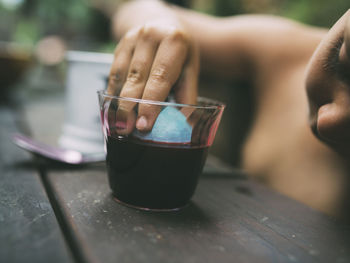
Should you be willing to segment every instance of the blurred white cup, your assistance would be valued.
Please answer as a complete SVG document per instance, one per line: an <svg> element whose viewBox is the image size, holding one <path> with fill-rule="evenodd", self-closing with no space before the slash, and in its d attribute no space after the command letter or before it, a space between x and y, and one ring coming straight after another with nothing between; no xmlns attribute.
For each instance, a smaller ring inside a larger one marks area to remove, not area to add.
<svg viewBox="0 0 350 263"><path fill-rule="evenodd" d="M59 145L64 148L77 150L83 153L96 153L103 152L103 136L100 123L99 108L97 96L97 91L105 88L109 72L113 59L113 54L85 52L79 51L68 51L66 57L68 65L66 81L65 102L65 119L62 134L59 140Z"/></svg>

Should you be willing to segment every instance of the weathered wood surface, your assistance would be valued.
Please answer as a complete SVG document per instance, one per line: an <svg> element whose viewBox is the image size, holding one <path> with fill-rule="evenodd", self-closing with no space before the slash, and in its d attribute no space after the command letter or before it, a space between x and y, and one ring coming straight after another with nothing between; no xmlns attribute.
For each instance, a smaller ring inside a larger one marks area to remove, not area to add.
<svg viewBox="0 0 350 263"><path fill-rule="evenodd" d="M260 262L350 262L350 226L342 224L324 215L246 179L238 171L231 171L215 160L211 159L200 181L195 195L191 204L181 211L172 213L160 213L144 212L121 206L113 200L108 187L105 166L99 165L78 168L46 165L42 167L43 177L58 215L63 223L63 229L79 261L91 262ZM49 143L55 143L60 132L63 110L62 100L53 101L47 96L47 100L31 101L26 110L30 127L35 137ZM46 117L49 111L51 117L45 121L45 128L41 124L41 119Z"/></svg>
<svg viewBox="0 0 350 263"><path fill-rule="evenodd" d="M31 156L27 153L15 146L11 141L11 133L18 132L19 114L10 107L4 105L0 105L0 262L72 262L72 258L66 245L54 213L41 182L37 169L33 164Z"/></svg>
<svg viewBox="0 0 350 263"><path fill-rule="evenodd" d="M160 213L139 211L119 204L113 200L107 182L105 166L90 166L82 170L61 169L53 171L47 170L47 180L61 214L67 223L69 229L75 236L76 247L88 262L289 262L350 262L350 228L339 223L309 208L246 179L234 170L231 174L207 172L202 177L192 202L189 206L177 212Z"/></svg>

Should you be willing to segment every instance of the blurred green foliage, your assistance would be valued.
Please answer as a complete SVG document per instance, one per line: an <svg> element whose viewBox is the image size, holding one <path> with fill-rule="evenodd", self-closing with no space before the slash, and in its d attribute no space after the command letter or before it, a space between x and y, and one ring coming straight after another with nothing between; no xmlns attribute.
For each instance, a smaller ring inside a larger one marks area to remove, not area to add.
<svg viewBox="0 0 350 263"><path fill-rule="evenodd" d="M109 43L111 42L110 25L109 18L98 9L88 4L87 0L0 0L0 40L7 41L13 41L25 44L33 45L42 38L48 35L57 35L65 39L71 48L87 49L90 50L109 49Z"/></svg>
<svg viewBox="0 0 350 263"><path fill-rule="evenodd" d="M193 0L191 5L194 9L211 14L222 16L226 16L240 14L260 13L277 15L290 18L307 24L324 27L331 27L350 7L350 0L233 0L212 0L208 1L204 0Z"/></svg>
<svg viewBox="0 0 350 263"><path fill-rule="evenodd" d="M350 0L297 0L295 1L288 1L288 3L284 9L282 15L308 24L325 27L331 27L350 7Z"/></svg>
<svg viewBox="0 0 350 263"><path fill-rule="evenodd" d="M114 47L114 42L111 36L109 18L98 9L94 8L91 4L92 0L0 0L0 40L13 41L33 45L41 38L47 35L58 35L65 39L71 48L94 50L111 51ZM325 27L330 27L350 6L349 0L236 0L173 0L176 2L197 10L219 16L226 16L238 14L255 13L259 13L279 15L300 21L308 24ZM111 3L113 1L100 0L95 2ZM116 0L114 2L120 3Z"/></svg>

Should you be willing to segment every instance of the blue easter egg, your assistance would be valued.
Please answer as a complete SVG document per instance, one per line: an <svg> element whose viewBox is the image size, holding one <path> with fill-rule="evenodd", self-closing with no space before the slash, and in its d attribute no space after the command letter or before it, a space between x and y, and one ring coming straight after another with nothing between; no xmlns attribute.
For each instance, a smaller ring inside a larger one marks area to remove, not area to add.
<svg viewBox="0 0 350 263"><path fill-rule="evenodd" d="M132 135L140 139L158 142L181 143L187 143L191 142L192 128L187 122L186 118L179 110L174 107L166 106L160 113L157 118L151 131L147 133L140 132L136 128Z"/></svg>

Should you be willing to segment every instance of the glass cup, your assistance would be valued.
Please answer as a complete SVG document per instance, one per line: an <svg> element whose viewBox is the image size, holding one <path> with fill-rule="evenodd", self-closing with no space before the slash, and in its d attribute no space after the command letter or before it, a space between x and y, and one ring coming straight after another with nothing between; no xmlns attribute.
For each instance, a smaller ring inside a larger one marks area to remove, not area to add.
<svg viewBox="0 0 350 263"><path fill-rule="evenodd" d="M104 138L109 184L115 199L122 204L145 210L176 210L188 204L194 193L200 175L206 159L209 147L212 145L225 105L214 100L203 98L198 98L197 105L180 104L171 102L162 102L113 96L108 95L106 91L98 91L102 126ZM136 127L139 107L147 108L148 112L152 112L155 121L150 131L139 131Z"/></svg>

